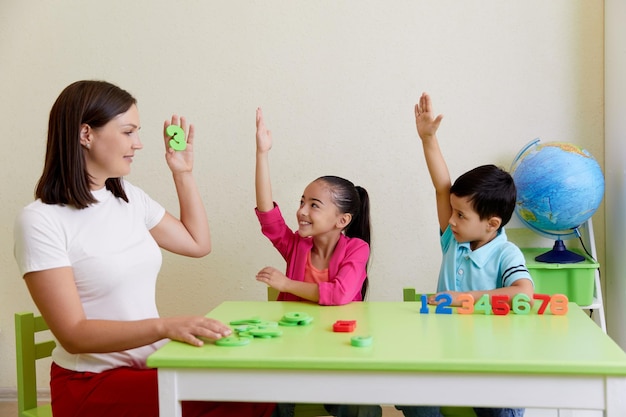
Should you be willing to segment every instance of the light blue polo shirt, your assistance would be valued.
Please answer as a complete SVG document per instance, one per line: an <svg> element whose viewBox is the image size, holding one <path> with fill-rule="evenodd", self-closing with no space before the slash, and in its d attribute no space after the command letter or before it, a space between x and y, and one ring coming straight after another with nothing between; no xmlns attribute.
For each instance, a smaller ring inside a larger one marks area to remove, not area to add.
<svg viewBox="0 0 626 417"><path fill-rule="evenodd" d="M493 240L474 251L470 250L470 242L458 243L455 238L449 225L440 238L443 255L439 277L437 291L455 291L464 292L476 290L489 290L509 286L518 279L532 279L525 265L525 259L520 249L514 244L508 241L504 228L500 230Z"/></svg>

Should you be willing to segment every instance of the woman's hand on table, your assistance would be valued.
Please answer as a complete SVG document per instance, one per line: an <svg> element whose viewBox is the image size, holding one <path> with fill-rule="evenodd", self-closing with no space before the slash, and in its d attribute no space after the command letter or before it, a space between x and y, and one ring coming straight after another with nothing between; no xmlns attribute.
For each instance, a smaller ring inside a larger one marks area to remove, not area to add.
<svg viewBox="0 0 626 417"><path fill-rule="evenodd" d="M194 346L202 346L204 343L202 339L216 340L231 335L232 331L230 327L214 319L198 316L185 316L181 317L162 318L162 337L187 343Z"/></svg>

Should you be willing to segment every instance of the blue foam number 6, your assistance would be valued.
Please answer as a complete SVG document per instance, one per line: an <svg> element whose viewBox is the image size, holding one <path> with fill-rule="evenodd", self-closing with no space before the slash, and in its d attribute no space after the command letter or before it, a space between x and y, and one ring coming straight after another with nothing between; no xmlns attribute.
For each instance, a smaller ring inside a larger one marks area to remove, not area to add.
<svg viewBox="0 0 626 417"><path fill-rule="evenodd" d="M172 138L169 142L169 146L173 149L177 151L182 151L186 149L186 145L185 134L184 130L178 125L169 125L166 129L166 134Z"/></svg>

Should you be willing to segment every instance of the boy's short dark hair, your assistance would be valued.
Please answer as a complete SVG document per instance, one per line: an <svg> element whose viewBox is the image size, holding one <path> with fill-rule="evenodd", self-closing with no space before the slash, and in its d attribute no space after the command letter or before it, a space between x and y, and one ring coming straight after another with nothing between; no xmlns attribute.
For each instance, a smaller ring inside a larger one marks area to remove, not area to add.
<svg viewBox="0 0 626 417"><path fill-rule="evenodd" d="M481 220L484 220L494 216L500 217L502 221L501 227L508 223L515 208L517 194L513 178L509 173L493 165L484 165L473 169L465 173L458 178L451 187L450 192L458 197L468 197L474 209L478 214Z"/></svg>

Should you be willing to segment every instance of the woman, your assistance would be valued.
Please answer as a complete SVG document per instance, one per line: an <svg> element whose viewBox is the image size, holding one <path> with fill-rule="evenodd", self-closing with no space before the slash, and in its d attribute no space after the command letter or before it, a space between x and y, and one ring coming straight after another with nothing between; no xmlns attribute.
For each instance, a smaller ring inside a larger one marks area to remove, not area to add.
<svg viewBox="0 0 626 417"><path fill-rule="evenodd" d="M128 175L135 152L143 148L138 135L140 124L136 100L127 92L112 84L101 81L78 81L68 86L59 96L50 112L47 148L43 173L36 187L36 200L23 209L15 223L15 256L32 298L48 324L57 342L51 369L51 388L52 406L55 417L84 416L158 416L157 370L146 368L146 358L169 338L201 347L203 339L214 340L229 335L232 330L218 321L199 316L160 318L155 304L155 284L162 260L160 248L185 256L200 257L207 255L211 249L210 231L205 211L192 173L194 129L185 119L174 116L164 124L165 157L172 174L180 205L180 220L173 216L141 190L122 178ZM275 405L264 404L187 402L182 404L184 416L210 416L231 415L270 416ZM179 125L187 135L187 148L178 152L168 147L169 139L165 131L170 124Z"/></svg>

